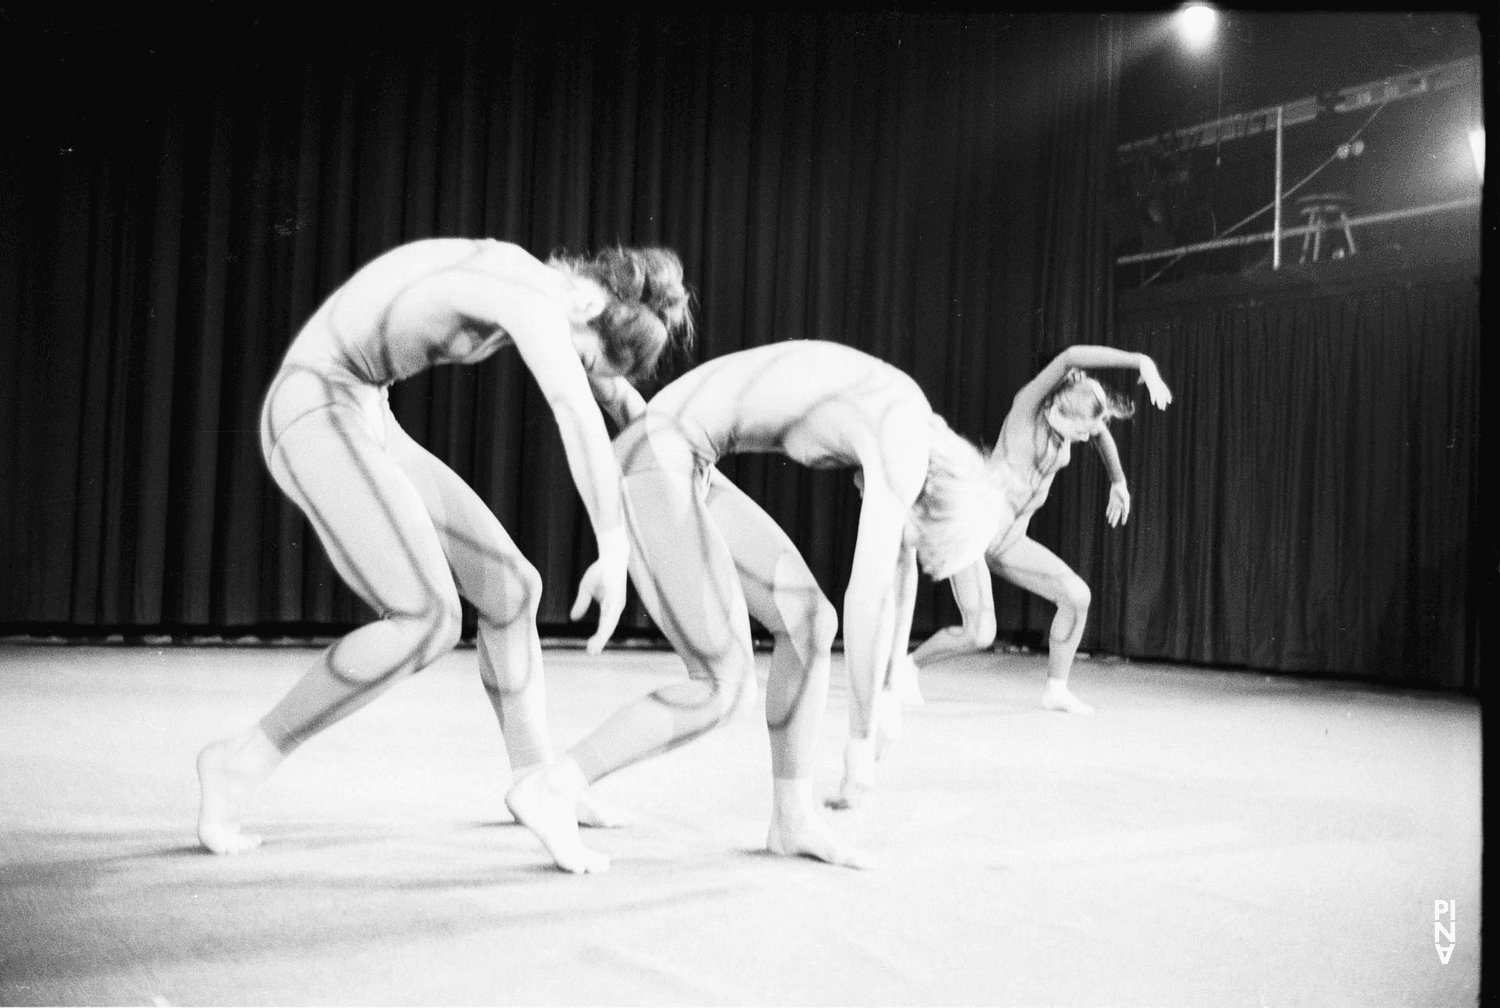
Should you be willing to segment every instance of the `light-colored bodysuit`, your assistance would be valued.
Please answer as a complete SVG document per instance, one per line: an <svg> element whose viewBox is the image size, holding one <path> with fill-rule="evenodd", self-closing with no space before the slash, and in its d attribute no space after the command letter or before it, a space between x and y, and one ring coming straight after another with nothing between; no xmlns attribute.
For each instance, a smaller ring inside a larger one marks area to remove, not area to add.
<svg viewBox="0 0 1500 1008"><path fill-rule="evenodd" d="M989 465L1003 491L1004 501L999 532L986 550L986 558L996 561L1027 535L1031 518L1046 501L1057 473L1069 463L1071 456L1071 443L1060 439L1050 439L1043 451L1043 462L1028 476L1017 473L1008 462L1004 452L997 450L990 456ZM1008 419L1000 431L998 444L1006 443Z"/></svg>
<svg viewBox="0 0 1500 1008"><path fill-rule="evenodd" d="M869 355L834 342L790 341L725 355L698 367L663 388L616 441L632 548L631 576L648 611L688 666L690 681L665 687L622 710L571 751L589 781L689 741L722 723L754 681L749 615L798 652L774 657L767 689L767 718L772 734L773 773L778 779L806 776L812 742L826 697L827 653L837 628L837 617L793 543L768 515L713 467L720 458L735 453L778 453L815 469L858 467L866 483L858 543L845 602L845 653L852 681L875 680L889 662L897 617L893 592L906 517L926 481L931 409L912 378ZM869 735L868 710L850 704L854 734Z"/></svg>
<svg viewBox="0 0 1500 1008"><path fill-rule="evenodd" d="M541 587L539 577L481 498L455 473L411 439L395 420L388 403L389 385L438 364L481 362L510 341L504 329L463 312L462 305L481 303L489 287L536 273L541 264L517 247L488 240L435 239L403 245L366 265L322 305L293 341L265 399L261 422L262 451L274 480L308 517L337 573L380 617L343 638L324 653L319 664L260 722L264 731L283 753L362 706L403 676L434 662L457 642L460 630L460 593L478 609L480 673L499 717L513 766L529 766L549 758L541 694L540 653L534 618Z"/></svg>

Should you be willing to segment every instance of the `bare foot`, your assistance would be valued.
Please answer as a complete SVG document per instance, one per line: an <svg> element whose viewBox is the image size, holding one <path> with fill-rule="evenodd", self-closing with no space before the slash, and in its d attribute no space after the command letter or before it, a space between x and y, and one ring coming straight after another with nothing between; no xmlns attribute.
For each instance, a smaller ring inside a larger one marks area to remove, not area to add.
<svg viewBox="0 0 1500 1008"><path fill-rule="evenodd" d="M200 784L200 808L197 833L202 845L212 853L224 855L243 854L261 845L261 837L241 833L240 820L265 775L244 766L245 761L236 759L236 747L233 740L223 740L206 746L197 757L197 768Z"/></svg>
<svg viewBox="0 0 1500 1008"><path fill-rule="evenodd" d="M634 822L634 817L624 810L614 807L585 791L579 795L576 806L576 820L581 827L604 829L613 829L625 827Z"/></svg>
<svg viewBox="0 0 1500 1008"><path fill-rule="evenodd" d="M575 873L603 872L609 867L609 857L584 847L578 832L578 798L587 781L572 760L565 756L563 761L526 775L513 786L505 798L506 805L518 821L530 829L542 842L560 869Z"/></svg>
<svg viewBox="0 0 1500 1008"><path fill-rule="evenodd" d="M1094 714L1093 707L1074 696L1065 684L1049 680L1042 699L1042 705L1045 709L1076 714Z"/></svg>
<svg viewBox="0 0 1500 1008"><path fill-rule="evenodd" d="M902 704L917 706L923 705L925 701L918 682L918 668L910 656L906 655L896 658L891 673L891 690Z"/></svg>
<svg viewBox="0 0 1500 1008"><path fill-rule="evenodd" d="M832 828L817 817L806 781L776 780L772 819L767 840L767 849L773 853L788 856L807 856L832 864L862 869L874 867L875 863L872 857L843 841Z"/></svg>
<svg viewBox="0 0 1500 1008"><path fill-rule="evenodd" d="M845 774L838 797L828 798L825 803L830 809L845 810L857 806L873 786L875 754L873 737L864 739L851 738L846 745L845 756Z"/></svg>
<svg viewBox="0 0 1500 1008"><path fill-rule="evenodd" d="M576 821L579 826L590 828L613 829L630 825L635 819L630 813L614 807L598 798L586 789L578 795L576 810ZM512 784L516 783L532 773L546 769L547 763L537 763L512 768Z"/></svg>

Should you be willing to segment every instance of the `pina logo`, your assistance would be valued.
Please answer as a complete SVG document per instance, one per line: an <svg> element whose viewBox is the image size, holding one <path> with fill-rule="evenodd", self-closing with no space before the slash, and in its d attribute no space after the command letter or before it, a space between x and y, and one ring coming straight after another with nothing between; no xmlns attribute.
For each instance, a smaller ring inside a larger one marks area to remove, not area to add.
<svg viewBox="0 0 1500 1008"><path fill-rule="evenodd" d="M1434 900L1434 945L1441 963L1447 965L1456 943L1456 900ZM1446 916L1447 924L1443 923Z"/></svg>

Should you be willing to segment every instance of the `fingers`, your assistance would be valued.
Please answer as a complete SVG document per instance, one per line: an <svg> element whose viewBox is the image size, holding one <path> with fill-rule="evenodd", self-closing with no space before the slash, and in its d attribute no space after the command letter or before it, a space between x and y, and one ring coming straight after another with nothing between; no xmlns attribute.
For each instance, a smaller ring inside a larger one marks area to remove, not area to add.
<svg viewBox="0 0 1500 1008"><path fill-rule="evenodd" d="M1146 384L1148 388L1148 393L1152 403L1163 411L1172 400L1171 392L1161 378L1155 363L1148 358L1144 358L1139 368L1138 382Z"/></svg>
<svg viewBox="0 0 1500 1008"><path fill-rule="evenodd" d="M619 577L612 577L604 561L600 560L591 565L581 579L578 593L570 613L571 620L579 620L586 614L591 602L597 600L599 604L599 621L596 633L589 638L586 649L589 654L596 655L601 652L613 633L624 608L625 600L625 579L623 570L619 572Z"/></svg>
<svg viewBox="0 0 1500 1008"><path fill-rule="evenodd" d="M1131 503L1129 492L1121 485L1117 485L1111 489L1106 514L1109 524L1114 527L1124 524L1127 520L1130 511Z"/></svg>
<svg viewBox="0 0 1500 1008"><path fill-rule="evenodd" d="M570 619L575 621L581 619L587 611L595 593L595 586L599 579L596 568L597 564L589 567L581 579L578 592L570 612Z"/></svg>
<svg viewBox="0 0 1500 1008"><path fill-rule="evenodd" d="M601 628L592 636L588 640L586 646L586 653L591 656L596 656L602 653L612 634L614 627L612 622L606 630L601 620Z"/></svg>
<svg viewBox="0 0 1500 1008"><path fill-rule="evenodd" d="M600 599L600 614L598 627L595 634L588 641L587 650L590 655L598 655L608 642L616 627L623 610L623 599L615 598L610 592Z"/></svg>

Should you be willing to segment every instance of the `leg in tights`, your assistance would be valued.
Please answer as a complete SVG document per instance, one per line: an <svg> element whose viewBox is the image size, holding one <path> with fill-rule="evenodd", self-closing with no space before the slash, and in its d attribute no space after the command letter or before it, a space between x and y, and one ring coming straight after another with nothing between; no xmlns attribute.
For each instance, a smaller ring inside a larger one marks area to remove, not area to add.
<svg viewBox="0 0 1500 1008"><path fill-rule="evenodd" d="M961 616L961 625L940 630L920 646L912 655L912 660L918 668L955 656L988 649L994 643L996 628L990 571L986 562L982 559L949 579L949 584Z"/></svg>
<svg viewBox="0 0 1500 1008"><path fill-rule="evenodd" d="M820 589L810 569L786 534L756 503L715 470L707 501L709 513L732 554L749 614L773 635L774 643L766 691L766 716L770 739L774 786L773 811L767 846L774 853L811 856L824 861L856 867L868 866L871 859L844 843L817 815L811 789L816 740L826 706L832 643L837 631L837 614Z"/></svg>
<svg viewBox="0 0 1500 1008"><path fill-rule="evenodd" d="M458 596L438 535L416 488L385 451L382 431L372 424L369 411L338 403L311 409L280 433L267 455L274 480L305 513L337 572L381 618L350 633L332 646L255 728L205 749L199 761L204 800L200 815L200 840L213 851L230 854L253 847L256 841L239 833L239 818L257 786L283 757L309 738L370 702L401 678L426 666L455 646L461 625Z"/></svg>
<svg viewBox="0 0 1500 1008"><path fill-rule="evenodd" d="M691 741L727 720L754 686L753 657L747 612L733 558L700 497L697 477L685 466L628 471L622 482L627 522L632 539L631 576L643 604L688 667L689 680L668 685L622 708L550 768L519 781L506 798L512 813L538 835L559 867L574 872L601 871L608 867L608 858L583 846L571 817L563 814L583 788L612 772Z"/></svg>
<svg viewBox="0 0 1500 1008"><path fill-rule="evenodd" d="M515 779L554 760L546 718L546 697L541 649L535 619L542 591L541 578L482 499L462 478L411 438L389 416L390 454L417 490L432 521L462 596L475 606L478 619L477 651L481 681L496 715ZM592 826L621 825L626 817L609 810L586 792L578 802L579 823Z"/></svg>
<svg viewBox="0 0 1500 1008"><path fill-rule="evenodd" d="M753 658L747 611L732 553L701 499L695 476L659 469L627 475L624 481L627 520L632 538L631 575L646 609L688 667L689 680L666 686L619 711L572 751L590 781L695 739L727 720L754 687Z"/></svg>
<svg viewBox="0 0 1500 1008"><path fill-rule="evenodd" d="M1028 538L1022 538L997 558L991 558L995 573L1022 588L1046 598L1057 606L1049 637L1048 678L1042 705L1049 709L1073 713L1093 713L1092 707L1076 698L1068 688L1067 681L1085 625L1091 594L1087 584L1050 550Z"/></svg>

